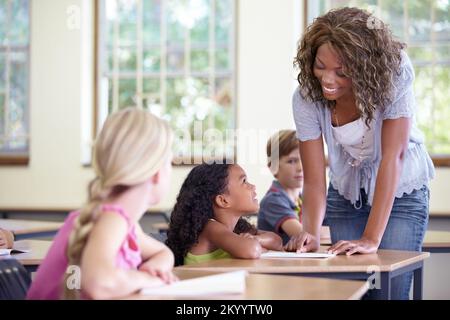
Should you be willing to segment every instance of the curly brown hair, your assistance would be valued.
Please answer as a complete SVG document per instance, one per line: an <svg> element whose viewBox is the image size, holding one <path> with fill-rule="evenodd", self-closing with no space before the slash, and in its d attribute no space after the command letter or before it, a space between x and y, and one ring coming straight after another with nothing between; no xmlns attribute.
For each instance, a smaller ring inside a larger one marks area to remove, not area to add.
<svg viewBox="0 0 450 320"><path fill-rule="evenodd" d="M351 79L357 107L361 116L366 119L366 125L373 119L373 115L376 108L384 108L392 102L393 96L393 83L395 76L400 74L401 56L401 51L406 45L394 39L391 31L388 26L363 9L346 7L332 10L324 15L317 18L307 28L305 33L298 44L297 53L293 65L299 69L298 80L301 92L305 99L310 102L322 101L329 108L335 107L335 101L329 101L324 98L319 80L315 76L313 70L314 62L318 48L324 44L328 43L336 50L343 65L343 74Z"/></svg>

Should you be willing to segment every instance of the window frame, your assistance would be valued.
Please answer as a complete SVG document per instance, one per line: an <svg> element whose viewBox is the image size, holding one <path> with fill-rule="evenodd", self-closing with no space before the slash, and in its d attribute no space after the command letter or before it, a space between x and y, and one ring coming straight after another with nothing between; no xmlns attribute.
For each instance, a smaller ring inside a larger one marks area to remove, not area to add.
<svg viewBox="0 0 450 320"><path fill-rule="evenodd" d="M22 52L26 54L26 65L27 75L25 80L27 81L27 93L25 101L24 110L24 117L26 125L27 133L27 145L26 149L16 150L8 150L0 151L0 166L28 166L30 161L30 134L31 136L30 127L30 113L31 105L30 100L31 86L30 88L31 80L31 21L31 14L32 6L30 0L28 2L28 31L27 44L24 49L19 50L19 52ZM6 48L5 52L9 50L7 49ZM16 53L17 51L11 51Z"/></svg>
<svg viewBox="0 0 450 320"><path fill-rule="evenodd" d="M93 91L92 132L92 140L93 142L100 128L100 115L101 109L100 105L101 101L100 92L100 82L102 69L100 63L102 56L102 50L99 44L100 40L101 6L101 0L93 0L93 25L94 29L93 58L94 67L93 74L94 86ZM232 11L234 15L231 31L233 45L230 51L232 58L231 74L230 78L231 82L231 94L233 98L232 107L234 111L233 118L234 127L232 129L236 130L238 122L238 94L237 90L238 86L238 45L239 41L238 34L239 19L238 0L232 0ZM185 163L181 160L186 157L175 157L172 161L172 165L176 167L192 167L205 162L204 157L194 154L190 154L189 163ZM236 139L234 139L233 148L233 153L232 157L214 158L214 161L221 163L236 163L237 159L237 150ZM192 137L191 143L195 143L194 137ZM216 76L214 79L218 79ZM86 165L90 166L91 164Z"/></svg>

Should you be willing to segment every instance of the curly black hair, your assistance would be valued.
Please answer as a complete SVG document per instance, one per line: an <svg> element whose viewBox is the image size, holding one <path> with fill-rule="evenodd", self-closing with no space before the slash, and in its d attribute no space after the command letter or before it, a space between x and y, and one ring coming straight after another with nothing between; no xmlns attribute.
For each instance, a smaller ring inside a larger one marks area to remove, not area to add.
<svg viewBox="0 0 450 320"><path fill-rule="evenodd" d="M175 258L175 265L182 265L185 257L188 252L198 241L200 235L209 219L214 219L214 213L213 204L216 196L227 192L229 171L232 165L228 164L214 164L202 164L193 168L183 183L173 210L171 214L166 244L174 252ZM239 233L248 232L252 234L256 234L256 229L247 221L243 218L240 218L234 230L235 233Z"/></svg>

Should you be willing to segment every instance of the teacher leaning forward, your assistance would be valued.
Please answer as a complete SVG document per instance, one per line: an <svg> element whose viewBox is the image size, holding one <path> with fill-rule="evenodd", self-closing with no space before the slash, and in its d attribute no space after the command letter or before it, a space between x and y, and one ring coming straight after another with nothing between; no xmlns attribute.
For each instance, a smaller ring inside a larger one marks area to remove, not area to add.
<svg viewBox="0 0 450 320"><path fill-rule="evenodd" d="M394 39L388 27L365 11L355 8L341 8L330 12L314 20L299 43L295 64L299 70L298 80L299 84L293 96L293 109L304 172L303 208L305 232L294 240L302 251L313 251L318 249L320 241L320 228L323 222L329 225L333 244L329 250L336 254L375 253L378 248L414 251L420 251L428 220L429 202L429 181L434 175L434 167L425 147L422 133L417 129L414 117L415 103L413 90L414 72L410 59L404 51L405 45ZM412 276L410 272L392 280L392 299L408 299ZM330 183L326 191L326 166L323 137L327 145ZM372 290L369 296L376 298L380 290Z"/></svg>

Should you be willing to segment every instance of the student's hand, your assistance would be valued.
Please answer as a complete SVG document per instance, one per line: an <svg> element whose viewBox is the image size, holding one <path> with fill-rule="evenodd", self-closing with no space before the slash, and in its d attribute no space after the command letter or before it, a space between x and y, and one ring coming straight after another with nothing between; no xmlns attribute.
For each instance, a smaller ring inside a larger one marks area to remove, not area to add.
<svg viewBox="0 0 450 320"><path fill-rule="evenodd" d="M139 269L140 271L144 271L155 277L157 277L161 279L164 283L169 284L178 281L178 278L173 274L172 270L172 266L167 267L156 262L151 260L148 260L148 261L140 265Z"/></svg>
<svg viewBox="0 0 450 320"><path fill-rule="evenodd" d="M6 230L0 230L0 248L12 248L13 246L14 241L14 237L12 233Z"/></svg>
<svg viewBox="0 0 450 320"><path fill-rule="evenodd" d="M339 254L344 253L348 256L357 253L368 254L377 252L379 245L377 242L366 238L362 238L358 240L347 241L343 240L339 241L328 249L328 253L333 253L338 255Z"/></svg>
<svg viewBox="0 0 450 320"><path fill-rule="evenodd" d="M314 251L317 251L319 248L319 239L316 237L306 232L303 232L299 235L291 237L289 241L284 247L285 250L290 252L295 251L299 253Z"/></svg>

